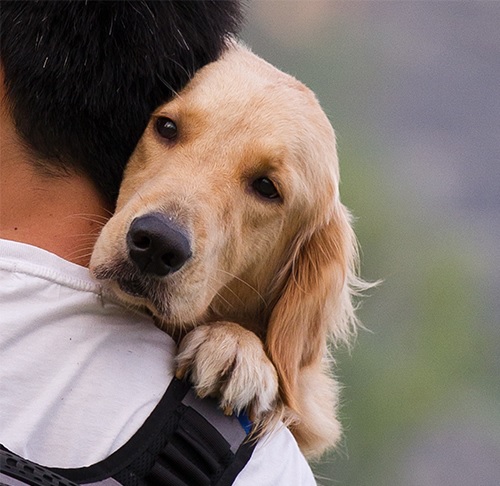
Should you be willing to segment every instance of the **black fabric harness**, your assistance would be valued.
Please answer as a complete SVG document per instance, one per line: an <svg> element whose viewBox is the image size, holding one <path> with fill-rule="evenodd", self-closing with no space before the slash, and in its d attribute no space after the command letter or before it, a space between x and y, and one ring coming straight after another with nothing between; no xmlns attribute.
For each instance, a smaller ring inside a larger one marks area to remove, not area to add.
<svg viewBox="0 0 500 486"><path fill-rule="evenodd" d="M36 486L74 486L78 485L107 486L230 486L252 455L256 442L247 438L250 424L244 417L225 416L212 399L199 400L187 383L174 379L161 400L143 425L128 442L103 461L87 467L72 469L47 468L21 458L0 445L0 485L15 486L27 485Z"/></svg>

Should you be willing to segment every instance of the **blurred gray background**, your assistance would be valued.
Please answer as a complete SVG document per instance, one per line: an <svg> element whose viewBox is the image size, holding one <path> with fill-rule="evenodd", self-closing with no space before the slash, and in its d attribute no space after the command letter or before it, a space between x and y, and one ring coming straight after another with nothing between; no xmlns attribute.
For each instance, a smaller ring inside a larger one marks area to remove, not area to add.
<svg viewBox="0 0 500 486"><path fill-rule="evenodd" d="M247 27L242 36L254 51L285 71L299 78L315 91L338 134L343 199L357 217L356 229L363 251L363 276L369 280L385 280L363 303L359 316L370 331L361 331L352 352L339 352L337 373L344 386L341 415L346 431L341 448L314 466L320 485L362 486L500 486L500 46L500 1L252 0L248 5Z"/></svg>

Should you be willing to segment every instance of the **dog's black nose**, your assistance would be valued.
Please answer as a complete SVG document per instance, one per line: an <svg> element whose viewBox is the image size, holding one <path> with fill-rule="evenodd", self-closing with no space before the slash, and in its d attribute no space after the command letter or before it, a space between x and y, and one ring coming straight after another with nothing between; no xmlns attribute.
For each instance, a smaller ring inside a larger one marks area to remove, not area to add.
<svg viewBox="0 0 500 486"><path fill-rule="evenodd" d="M127 235L127 242L130 258L142 272L159 276L164 276L179 270L192 255L189 240L179 227L171 220L161 213L150 213L133 220Z"/></svg>

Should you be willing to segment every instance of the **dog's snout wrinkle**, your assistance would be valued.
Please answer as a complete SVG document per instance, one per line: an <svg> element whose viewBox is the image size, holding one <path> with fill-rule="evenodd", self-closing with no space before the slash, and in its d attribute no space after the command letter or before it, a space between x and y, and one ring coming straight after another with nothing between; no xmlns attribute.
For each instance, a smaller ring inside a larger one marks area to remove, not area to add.
<svg viewBox="0 0 500 486"><path fill-rule="evenodd" d="M161 213L151 213L134 219L131 224L127 236L127 243L130 259L142 273L158 276L164 276L176 272L188 261L192 254L190 242L188 238L175 222Z"/></svg>

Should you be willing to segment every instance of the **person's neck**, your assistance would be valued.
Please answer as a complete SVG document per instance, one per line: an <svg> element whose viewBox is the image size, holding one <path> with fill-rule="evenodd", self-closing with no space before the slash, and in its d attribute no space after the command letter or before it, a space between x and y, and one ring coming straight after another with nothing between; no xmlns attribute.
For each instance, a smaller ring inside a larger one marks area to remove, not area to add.
<svg viewBox="0 0 500 486"><path fill-rule="evenodd" d="M84 266L88 266L92 249L101 227L111 215L110 208L89 179L79 174L73 174L55 177L42 174L40 170L36 169L14 128L8 113L0 107L0 238L29 244L49 251L71 262Z"/></svg>

